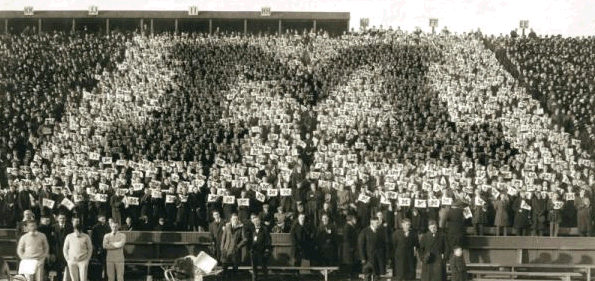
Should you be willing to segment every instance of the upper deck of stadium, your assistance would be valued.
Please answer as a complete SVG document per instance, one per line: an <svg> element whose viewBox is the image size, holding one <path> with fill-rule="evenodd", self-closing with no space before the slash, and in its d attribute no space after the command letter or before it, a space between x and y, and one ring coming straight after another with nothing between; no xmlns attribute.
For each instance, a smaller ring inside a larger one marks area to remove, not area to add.
<svg viewBox="0 0 595 281"><path fill-rule="evenodd" d="M54 11L40 10L29 16L22 11L0 11L0 30L6 33L19 33L28 28L35 28L36 32L65 31L71 31L84 28L92 32L104 32L117 29L122 30L140 30L148 32L207 32L211 33L216 30L245 33L272 32L284 33L288 30L313 30L322 29L327 31L331 34L339 34L349 29L350 12L304 12L272 11L270 16L261 16L260 11L200 11L195 15L191 15L186 11L156 11L130 10L126 11L114 10L99 11L98 15L90 15L87 10Z"/></svg>

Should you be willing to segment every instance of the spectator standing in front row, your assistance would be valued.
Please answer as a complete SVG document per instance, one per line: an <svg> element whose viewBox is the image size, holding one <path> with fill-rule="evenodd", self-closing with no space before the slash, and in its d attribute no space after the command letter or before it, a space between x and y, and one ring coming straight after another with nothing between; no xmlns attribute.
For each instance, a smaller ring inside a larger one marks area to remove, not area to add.
<svg viewBox="0 0 595 281"><path fill-rule="evenodd" d="M417 266L416 252L419 247L419 239L417 233L411 229L411 223L408 219L404 219L401 223L402 230L396 231L392 237L392 247L394 252L393 277L396 277L396 281L409 280L416 280L416 264Z"/></svg>
<svg viewBox="0 0 595 281"><path fill-rule="evenodd" d="M253 270L252 281L256 281L258 278L258 265L262 268L264 280L267 280L268 271L267 269L268 263L272 248L271 238L269 228L268 226L261 222L260 216L252 215L252 223L249 229L243 232L249 236L246 239L248 246Z"/></svg>
<svg viewBox="0 0 595 281"><path fill-rule="evenodd" d="M297 221L292 227L290 231L294 254L294 266L302 266L302 259L306 258L307 259L311 257L311 251L312 243L314 240L314 233L311 228L306 222L306 213L300 213L297 217Z"/></svg>
<svg viewBox="0 0 595 281"><path fill-rule="evenodd" d="M65 280L64 281L70 280L70 276L65 258L63 255L63 251L65 240L67 235L73 232L73 228L71 224L66 222L66 217L63 213L58 216L58 223L54 226L53 231L53 237L54 247L53 251L55 255L55 269L57 273L57 281Z"/></svg>
<svg viewBox="0 0 595 281"><path fill-rule="evenodd" d="M319 264L322 266L330 266L336 264L338 248L337 243L337 236L336 229L334 225L330 224L328 214L322 214L321 221L317 233L316 237L318 241L318 254Z"/></svg>
<svg viewBox="0 0 595 281"><path fill-rule="evenodd" d="M463 211L464 211L465 203L458 201L452 207L448 212L446 216L447 231L446 238L446 248L444 249L447 260L452 254L452 250L455 245L463 245L465 240L465 219Z"/></svg>
<svg viewBox="0 0 595 281"><path fill-rule="evenodd" d="M93 246L89 235L82 232L82 228L79 218L73 218L72 221L74 232L66 236L63 251L64 257L67 263L70 275L72 281L86 281L87 279L88 265L93 253Z"/></svg>
<svg viewBox="0 0 595 281"><path fill-rule="evenodd" d="M103 240L106 234L111 233L110 227L106 223L106 216L100 213L97 217L97 223L93 226L92 233L92 241L96 256L101 265L101 275L99 279L104 280L107 274L106 257L106 253L103 247Z"/></svg>
<svg viewBox="0 0 595 281"><path fill-rule="evenodd" d="M111 220L109 224L112 232L105 235L103 241L103 247L106 251L106 261L108 281L112 281L116 280L116 275L118 281L124 281L124 263L125 263L123 251L124 246L126 242L126 234L119 232L120 225L117 221Z"/></svg>
<svg viewBox="0 0 595 281"><path fill-rule="evenodd" d="M213 244L213 254L216 260L221 261L221 241L223 230L225 223L221 219L220 212L216 209L213 213L213 218L214 220L210 223L209 228L210 237Z"/></svg>
<svg viewBox="0 0 595 281"><path fill-rule="evenodd" d="M436 221L429 221L429 231L422 236L420 243L419 255L422 262L422 270L421 281L446 281L446 272L444 264L445 250L446 242L444 236L437 231L438 227Z"/></svg>
<svg viewBox="0 0 595 281"><path fill-rule="evenodd" d="M387 244L386 237L384 232L379 231L379 219L374 215L370 220L370 226L363 229L360 233L358 239L358 243L359 253L362 265L362 270L366 277L367 281L371 274L374 280L384 274L386 258L386 254L385 253Z"/></svg>
<svg viewBox="0 0 595 281"><path fill-rule="evenodd" d="M588 196L586 196L586 189L581 189L579 193L579 197L575 200L575 204L577 211L577 226L580 236L587 236L587 237L591 236L591 209L590 200Z"/></svg>
<svg viewBox="0 0 595 281"><path fill-rule="evenodd" d="M29 276L28 280L43 281L44 279L44 264L45 260L49 255L49 247L47 239L43 233L37 232L37 222L33 220L27 221L28 232L23 235L19 240L17 247L17 254L21 260L30 259L38 260L37 267L34 276Z"/></svg>
<svg viewBox="0 0 595 281"><path fill-rule="evenodd" d="M548 202L549 217L550 225L550 237L558 237L559 226L562 221L562 212L563 202L559 201L557 193L553 193L552 196Z"/></svg>
<svg viewBox="0 0 595 281"><path fill-rule="evenodd" d="M460 246L456 245L453 251L453 255L450 260L451 276L451 281L466 281L467 279L467 270L464 258L462 249Z"/></svg>
<svg viewBox="0 0 595 281"><path fill-rule="evenodd" d="M237 213L232 213L231 216L230 222L224 226L221 239L221 261L225 278L233 279L238 269L239 264L241 260L241 248L246 244L243 235L243 225L241 224ZM231 264L232 270L231 275L226 271Z"/></svg>
<svg viewBox="0 0 595 281"><path fill-rule="evenodd" d="M359 272L359 264L357 259L358 237L356 226L357 218L353 215L348 213L347 218L347 222L344 228L343 233L342 256L342 263L346 272L349 276L349 280L357 280L357 272Z"/></svg>

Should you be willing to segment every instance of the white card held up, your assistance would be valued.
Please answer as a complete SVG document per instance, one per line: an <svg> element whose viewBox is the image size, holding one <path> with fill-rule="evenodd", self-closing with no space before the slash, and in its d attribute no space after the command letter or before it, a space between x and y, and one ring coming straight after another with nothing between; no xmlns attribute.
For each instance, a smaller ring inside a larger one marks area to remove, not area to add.
<svg viewBox="0 0 595 281"><path fill-rule="evenodd" d="M432 208L436 208L440 207L440 200L438 199L429 199L428 202L428 206Z"/></svg>
<svg viewBox="0 0 595 281"><path fill-rule="evenodd" d="M525 200L522 200L521 202L521 206L519 206L523 209L531 211L529 210L531 210L531 206L526 203Z"/></svg>
<svg viewBox="0 0 595 281"><path fill-rule="evenodd" d="M388 191L387 194L388 198L393 199L393 200L398 198L398 193L397 193L393 191Z"/></svg>
<svg viewBox="0 0 595 281"><path fill-rule="evenodd" d="M469 219L473 216L471 211L469 207L468 206L463 209L463 214L465 219Z"/></svg>
<svg viewBox="0 0 595 281"><path fill-rule="evenodd" d="M267 195L270 197L274 197L278 196L279 190L279 189L272 188L267 190Z"/></svg>
<svg viewBox="0 0 595 281"><path fill-rule="evenodd" d="M224 196L223 199L223 203L226 204L235 204L235 197L233 196Z"/></svg>
<svg viewBox="0 0 595 281"><path fill-rule="evenodd" d="M72 210L75 206L75 205L72 201L67 198L64 198L61 203L61 205L64 205L68 210Z"/></svg>
<svg viewBox="0 0 595 281"><path fill-rule="evenodd" d="M452 205L452 198L448 197L443 197L441 201L442 205L448 206Z"/></svg>
<svg viewBox="0 0 595 281"><path fill-rule="evenodd" d="M47 208L53 209L54 205L55 205L55 201L50 199L44 198L43 197L42 204L45 207L49 207Z"/></svg>
<svg viewBox="0 0 595 281"><path fill-rule="evenodd" d="M103 194L99 193L97 194L95 194L95 200L99 202L107 202L107 194Z"/></svg>
<svg viewBox="0 0 595 281"><path fill-rule="evenodd" d="M360 201L364 203L368 203L370 199L370 197L362 193L361 192L358 198L358 201Z"/></svg>
<svg viewBox="0 0 595 281"><path fill-rule="evenodd" d="M216 202L217 198L217 195L213 194L208 194L208 202Z"/></svg>
<svg viewBox="0 0 595 281"><path fill-rule="evenodd" d="M247 198L239 198L237 199L238 205L239 206L247 206L251 205L249 203L249 199Z"/></svg>
<svg viewBox="0 0 595 281"><path fill-rule="evenodd" d="M422 199L416 199L415 202L415 208L426 208L427 206L427 201Z"/></svg>
<svg viewBox="0 0 595 281"><path fill-rule="evenodd" d="M475 197L475 206L482 206L486 203L485 202L482 198L478 196L479 197Z"/></svg>
<svg viewBox="0 0 595 281"><path fill-rule="evenodd" d="M566 193L565 196L566 201L574 201L575 199L575 194L571 192L570 193Z"/></svg>
<svg viewBox="0 0 595 281"><path fill-rule="evenodd" d="M258 201L263 202L266 200L266 196L263 193L259 192L255 192L255 196Z"/></svg>
<svg viewBox="0 0 595 281"><path fill-rule="evenodd" d="M289 188L281 188L280 191L281 196L291 196L291 189Z"/></svg>
<svg viewBox="0 0 595 281"><path fill-rule="evenodd" d="M152 190L151 193L151 197L156 198L162 198L162 194L160 190Z"/></svg>
<svg viewBox="0 0 595 281"><path fill-rule="evenodd" d="M139 204L139 198L137 197L126 197L128 204L131 205L138 206Z"/></svg>
<svg viewBox="0 0 595 281"><path fill-rule="evenodd" d="M400 197L402 198L398 198L398 206L405 207L409 207L411 204L411 199L409 198L404 198Z"/></svg>

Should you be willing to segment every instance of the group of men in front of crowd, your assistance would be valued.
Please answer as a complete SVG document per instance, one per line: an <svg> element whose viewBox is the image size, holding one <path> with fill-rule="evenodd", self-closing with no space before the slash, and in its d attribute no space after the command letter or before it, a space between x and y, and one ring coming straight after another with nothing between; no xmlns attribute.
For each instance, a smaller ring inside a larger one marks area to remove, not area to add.
<svg viewBox="0 0 595 281"><path fill-rule="evenodd" d="M446 219L448 228L438 231L438 222L431 219L428 223L428 231L420 236L411 226L411 221L406 218L401 221L400 229L393 230L384 222L383 213L379 212L371 216L369 225L358 227L356 215L348 214L345 225L342 230L342 240L340 240L338 230L330 224L328 215L323 215L319 226L315 229L313 222L308 221L305 213L298 213L296 222L291 226L290 235L293 248L293 266L300 267L305 259L310 261L310 265L319 266L328 266L341 265L341 271L349 276L349 280L357 280L361 272L367 280L374 280L387 273L387 268L392 267L392 277L396 280L415 280L418 258L422 264L422 280L446 280L446 263L449 262L453 268L452 273L454 280L466 280L466 271L461 249L465 245L464 232L464 211L459 203L449 210ZM248 259L252 266L253 280L257 280L261 271L266 281L267 275L267 267L272 250L271 225L264 222L259 215L252 214L249 221L241 222L236 212L232 214L229 222L224 222L219 211L213 211L213 220L208 227L213 245L212 253L223 266L223 278L234 278L241 263ZM241 254L245 247L245 255Z"/></svg>
<svg viewBox="0 0 595 281"><path fill-rule="evenodd" d="M124 281L124 258L123 249L126 242L126 235L120 231L120 222L110 219L108 225L105 215L99 215L97 224L93 228L91 237L83 230L80 218L74 216L69 223L65 214L59 214L54 225L49 224L50 218L45 216L40 219L39 224L30 210L26 210L23 215L23 220L18 224L17 231L18 236L17 255L22 260L34 260L35 273L29 276L29 280L44 281L48 275L45 269L47 264L49 269L53 269L56 273L54 280L63 281L87 281L89 274L88 268L91 258L95 257L102 265L101 280L105 275L109 281Z"/></svg>

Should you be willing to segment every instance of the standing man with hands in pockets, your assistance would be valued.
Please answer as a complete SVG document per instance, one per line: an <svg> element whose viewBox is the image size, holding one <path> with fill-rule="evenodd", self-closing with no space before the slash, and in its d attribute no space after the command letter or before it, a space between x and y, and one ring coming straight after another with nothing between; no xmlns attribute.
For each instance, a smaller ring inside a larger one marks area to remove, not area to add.
<svg viewBox="0 0 595 281"><path fill-rule="evenodd" d="M64 257L67 263L69 273L72 281L87 281L87 272L89 261L91 258L93 251L92 243L89 235L82 232L82 229L79 218L73 218L72 221L74 232L66 236L63 251Z"/></svg>
<svg viewBox="0 0 595 281"><path fill-rule="evenodd" d="M107 251L106 260L108 280L110 281L114 281L116 276L118 281L124 281L124 259L123 248L126 242L126 237L124 233L119 232L120 225L118 221L111 220L110 223L111 233L105 234L103 241L103 248Z"/></svg>

